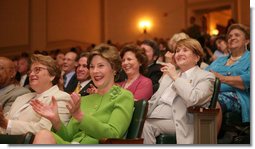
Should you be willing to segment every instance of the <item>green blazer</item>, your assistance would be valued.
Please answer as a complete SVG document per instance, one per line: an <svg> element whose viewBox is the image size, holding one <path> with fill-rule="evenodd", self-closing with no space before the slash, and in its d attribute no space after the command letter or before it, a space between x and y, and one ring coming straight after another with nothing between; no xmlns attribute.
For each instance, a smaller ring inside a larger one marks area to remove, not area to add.
<svg viewBox="0 0 255 149"><path fill-rule="evenodd" d="M55 133L53 133L58 144L80 143L81 144L97 144L100 138L122 138L127 130L131 121L133 112L134 101L132 93L118 86L113 86L109 92L102 96L98 94L92 94L87 96L83 96L81 100L81 109L84 113L84 116L81 122L79 122L75 119L71 118L70 122L65 127L62 123L60 130Z"/></svg>

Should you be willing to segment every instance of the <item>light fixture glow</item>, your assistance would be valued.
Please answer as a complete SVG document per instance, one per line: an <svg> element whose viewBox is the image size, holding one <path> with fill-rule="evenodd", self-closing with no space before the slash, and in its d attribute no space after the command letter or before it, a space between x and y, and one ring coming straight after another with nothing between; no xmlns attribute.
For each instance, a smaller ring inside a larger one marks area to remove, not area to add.
<svg viewBox="0 0 255 149"><path fill-rule="evenodd" d="M219 32L217 29L213 29L211 32L211 34L216 36L217 34L218 36Z"/></svg>
<svg viewBox="0 0 255 149"><path fill-rule="evenodd" d="M151 27L152 26L151 21L147 20L141 20L139 23L139 27L142 29L144 34L146 34Z"/></svg>

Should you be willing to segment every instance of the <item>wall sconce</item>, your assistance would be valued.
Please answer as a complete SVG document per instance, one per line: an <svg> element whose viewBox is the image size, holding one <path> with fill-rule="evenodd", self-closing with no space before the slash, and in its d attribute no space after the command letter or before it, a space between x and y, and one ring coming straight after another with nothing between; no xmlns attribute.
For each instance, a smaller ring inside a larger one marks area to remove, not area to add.
<svg viewBox="0 0 255 149"><path fill-rule="evenodd" d="M149 29L151 28L151 22L147 20L143 20L139 22L139 27L142 29L143 33L143 34L147 34Z"/></svg>
<svg viewBox="0 0 255 149"><path fill-rule="evenodd" d="M211 35L213 35L217 36L219 33L220 32L216 29L212 29L211 31Z"/></svg>

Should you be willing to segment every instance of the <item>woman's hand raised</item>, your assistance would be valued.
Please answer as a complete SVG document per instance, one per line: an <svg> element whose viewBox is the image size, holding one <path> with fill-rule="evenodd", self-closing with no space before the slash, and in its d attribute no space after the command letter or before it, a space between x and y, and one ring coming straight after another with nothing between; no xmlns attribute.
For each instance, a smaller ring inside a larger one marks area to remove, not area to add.
<svg viewBox="0 0 255 149"><path fill-rule="evenodd" d="M74 92L71 95L71 100L70 100L68 105L66 106L70 113L76 120L81 121L81 118L82 120L84 114L83 113L80 108L81 103L81 99L80 95Z"/></svg>
<svg viewBox="0 0 255 149"><path fill-rule="evenodd" d="M57 129L60 127L61 123L61 122L58 112L58 107L57 102L54 96L52 96L52 103L51 101L50 105L44 104L38 100L36 99L31 101L30 104L35 112L36 112L43 117L48 118L46 119L50 120L53 125L54 128Z"/></svg>

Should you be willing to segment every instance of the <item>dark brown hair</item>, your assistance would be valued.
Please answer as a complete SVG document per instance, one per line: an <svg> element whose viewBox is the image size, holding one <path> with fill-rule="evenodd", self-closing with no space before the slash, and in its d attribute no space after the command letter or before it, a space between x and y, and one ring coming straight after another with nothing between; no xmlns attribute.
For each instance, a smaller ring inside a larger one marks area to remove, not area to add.
<svg viewBox="0 0 255 149"><path fill-rule="evenodd" d="M139 67L139 72L142 74L144 74L146 70L148 61L148 59L145 53L145 50L137 45L133 44L127 44L129 45L125 45L121 50L120 53L120 57L123 58L125 53L129 51L135 54L136 57L141 64L140 69Z"/></svg>
<svg viewBox="0 0 255 149"><path fill-rule="evenodd" d="M244 25L240 24L233 24L228 28L227 35L228 36L231 31L235 29L237 29L241 31L245 34L245 38L248 39L250 39L250 32L248 27Z"/></svg>

